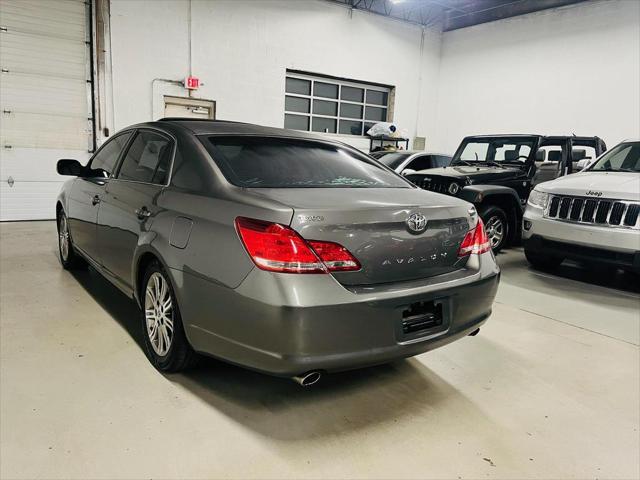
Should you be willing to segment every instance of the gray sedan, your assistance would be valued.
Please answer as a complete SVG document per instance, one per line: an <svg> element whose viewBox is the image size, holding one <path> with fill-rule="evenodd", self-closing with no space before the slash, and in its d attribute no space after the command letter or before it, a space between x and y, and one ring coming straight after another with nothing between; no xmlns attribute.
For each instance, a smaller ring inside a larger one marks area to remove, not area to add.
<svg viewBox="0 0 640 480"><path fill-rule="evenodd" d="M316 382L322 373L365 366L419 354L476 332L490 313L500 275L481 221L470 203L420 189L366 155L342 143L304 133L231 122L167 119L128 127L107 140L85 167L75 160L59 160L58 173L74 176L62 188L57 204L60 259L65 269L90 265L140 305L147 357L157 369L167 372L180 371L194 364L201 353L271 374L294 377L305 386Z"/></svg>

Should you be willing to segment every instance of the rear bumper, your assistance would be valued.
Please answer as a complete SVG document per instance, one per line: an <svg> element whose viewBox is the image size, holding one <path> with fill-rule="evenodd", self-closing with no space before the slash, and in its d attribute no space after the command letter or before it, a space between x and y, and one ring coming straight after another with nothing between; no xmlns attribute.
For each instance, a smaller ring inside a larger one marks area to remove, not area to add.
<svg viewBox="0 0 640 480"><path fill-rule="evenodd" d="M212 283L198 276L172 270L187 335L192 345L197 351L247 367L277 375L290 376L314 370L337 371L377 364L426 352L467 335L484 323L490 314L499 281L499 271L492 254L488 253L476 259L476 268L463 270L424 281L348 290L329 275L297 275L275 274L254 269L238 288L230 289ZM401 326L402 314L413 302L428 302L433 300L443 304L443 325L421 332L416 336L404 337Z"/></svg>

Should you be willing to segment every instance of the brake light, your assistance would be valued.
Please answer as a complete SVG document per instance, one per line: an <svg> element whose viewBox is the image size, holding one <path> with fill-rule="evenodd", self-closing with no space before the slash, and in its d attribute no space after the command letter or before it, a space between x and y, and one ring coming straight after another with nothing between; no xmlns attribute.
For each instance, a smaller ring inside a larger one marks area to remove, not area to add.
<svg viewBox="0 0 640 480"><path fill-rule="evenodd" d="M467 232L459 249L458 256L463 257L472 254L481 254L491 250L491 244L484 228L484 224L479 217L475 228Z"/></svg>
<svg viewBox="0 0 640 480"><path fill-rule="evenodd" d="M284 225L239 217L235 221L238 233L248 253L256 265L263 270L287 273L326 273L330 271L339 271L358 270L360 266L356 259L343 247L336 243L316 241L307 242L294 230Z"/></svg>
<svg viewBox="0 0 640 480"><path fill-rule="evenodd" d="M326 266L329 271L352 271L360 269L360 264L351 254L347 249L337 243L317 241L309 241L309 243L313 249Z"/></svg>

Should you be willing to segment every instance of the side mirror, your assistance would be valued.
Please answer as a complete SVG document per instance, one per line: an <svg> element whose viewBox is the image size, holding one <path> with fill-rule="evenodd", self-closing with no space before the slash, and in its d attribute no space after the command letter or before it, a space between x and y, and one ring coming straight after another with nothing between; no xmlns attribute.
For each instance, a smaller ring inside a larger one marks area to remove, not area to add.
<svg viewBox="0 0 640 480"><path fill-rule="evenodd" d="M416 173L416 170L407 168L408 169L404 169L401 173L403 176L410 175Z"/></svg>
<svg viewBox="0 0 640 480"><path fill-rule="evenodd" d="M80 162L74 159L62 159L57 162L57 170L58 174L68 176L74 176L78 177L83 175L85 169L80 163Z"/></svg>
<svg viewBox="0 0 640 480"><path fill-rule="evenodd" d="M578 170L582 170L586 168L590 165L591 161L591 159L589 158L584 158L577 163L577 168Z"/></svg>

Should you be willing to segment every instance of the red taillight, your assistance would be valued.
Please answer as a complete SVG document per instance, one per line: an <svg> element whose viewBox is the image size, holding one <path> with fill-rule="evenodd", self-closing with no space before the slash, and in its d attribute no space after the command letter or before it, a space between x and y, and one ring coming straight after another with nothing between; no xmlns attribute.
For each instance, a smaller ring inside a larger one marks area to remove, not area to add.
<svg viewBox="0 0 640 480"><path fill-rule="evenodd" d="M324 273L332 271L358 270L360 267L356 259L343 247L335 243L315 241L307 242L299 234L289 227L274 223L238 217L235 223L241 239L247 251L254 262L261 269L270 271L290 273Z"/></svg>
<svg viewBox="0 0 640 480"><path fill-rule="evenodd" d="M458 256L463 257L472 254L481 254L491 250L491 245L482 221L479 217L475 228L469 231L466 235L459 249Z"/></svg>
<svg viewBox="0 0 640 480"><path fill-rule="evenodd" d="M350 271L359 270L360 268L359 262L355 259L347 249L337 243L317 241L309 241L309 243L313 249L326 266L329 271Z"/></svg>

